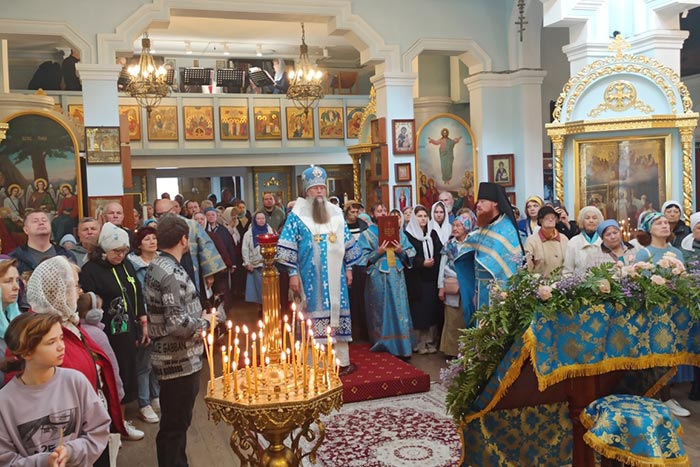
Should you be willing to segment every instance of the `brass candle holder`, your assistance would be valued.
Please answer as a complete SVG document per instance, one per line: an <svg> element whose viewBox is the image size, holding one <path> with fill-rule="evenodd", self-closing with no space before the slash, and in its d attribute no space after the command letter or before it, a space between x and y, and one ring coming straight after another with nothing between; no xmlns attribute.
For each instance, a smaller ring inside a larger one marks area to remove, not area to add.
<svg viewBox="0 0 700 467"><path fill-rule="evenodd" d="M222 346L222 376L214 377L214 340L211 334L203 334L209 364L210 378L205 399L211 417L216 423L223 422L233 427L230 443L232 449L239 458L243 467L253 466L298 467L305 456L315 464L317 451L325 437L325 428L319 417L342 407L342 387L329 328L327 342L324 346L315 341L310 321L305 322L301 313L280 319L279 276L274 263L278 236L273 234L259 235L258 240L265 265L263 271L263 318L258 324L257 332L250 333L246 326L235 328L235 340L233 323L228 323L228 345ZM308 452L304 452L300 445L302 438L313 444ZM296 326L300 326L301 341L295 340ZM288 438L290 447L284 444ZM266 447L261 437L267 441Z"/></svg>

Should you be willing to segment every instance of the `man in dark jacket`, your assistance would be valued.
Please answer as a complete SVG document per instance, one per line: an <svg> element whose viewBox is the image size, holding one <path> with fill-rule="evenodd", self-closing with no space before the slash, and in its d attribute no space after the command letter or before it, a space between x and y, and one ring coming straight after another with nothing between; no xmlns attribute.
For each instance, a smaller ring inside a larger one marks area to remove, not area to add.
<svg viewBox="0 0 700 467"><path fill-rule="evenodd" d="M20 274L33 271L42 260L59 255L65 256L71 262L76 263L75 256L69 251L58 245L51 242L52 230L48 215L41 211L35 211L25 215L24 226L24 232L28 237L27 244L18 247L10 253L10 256L18 260L17 267Z"/></svg>

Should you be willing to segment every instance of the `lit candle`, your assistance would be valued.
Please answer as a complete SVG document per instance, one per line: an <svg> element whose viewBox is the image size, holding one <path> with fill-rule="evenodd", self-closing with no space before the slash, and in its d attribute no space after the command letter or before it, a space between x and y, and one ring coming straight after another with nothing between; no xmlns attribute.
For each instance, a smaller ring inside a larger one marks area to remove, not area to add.
<svg viewBox="0 0 700 467"><path fill-rule="evenodd" d="M224 389L224 393L228 393L228 364L229 362L228 357L225 353L225 351L222 351L222 363L224 374L222 377L222 380Z"/></svg>
<svg viewBox="0 0 700 467"><path fill-rule="evenodd" d="M295 342L294 347L292 347L293 351L291 362L293 370L293 374L295 391L296 393L298 385L297 378L297 362L295 358L296 355L298 355L298 351L299 341Z"/></svg>
<svg viewBox="0 0 700 467"><path fill-rule="evenodd" d="M316 343L312 348L312 366L314 374L314 390L317 394L319 390L318 388L319 370L318 364L319 346L320 344Z"/></svg>
<svg viewBox="0 0 700 467"><path fill-rule="evenodd" d="M252 344L252 367L255 368L257 367L257 347L256 343L257 339L257 335L254 331L251 336Z"/></svg>
<svg viewBox="0 0 700 467"><path fill-rule="evenodd" d="M211 331L213 335L217 322L217 315L215 307L214 309L213 307L211 311L212 315L211 326Z"/></svg>
<svg viewBox="0 0 700 467"><path fill-rule="evenodd" d="M306 343L305 334L305 324L302 313L300 312L299 311L299 316L301 328L301 345L300 364L304 366L306 359L304 355L305 343Z"/></svg>
<svg viewBox="0 0 700 467"><path fill-rule="evenodd" d="M246 385L249 400L252 399L252 389L250 375L250 361L246 356L245 361ZM244 353L247 354L247 352Z"/></svg>
<svg viewBox="0 0 700 467"><path fill-rule="evenodd" d="M261 348L261 359L260 357L261 363L261 371L264 376L266 361L266 350L267 350L266 346L262 345Z"/></svg>
<svg viewBox="0 0 700 467"><path fill-rule="evenodd" d="M288 324L288 318L286 314L283 316L283 320L282 345L282 349L286 349L287 348L286 343L286 335Z"/></svg>
<svg viewBox="0 0 700 467"><path fill-rule="evenodd" d="M283 368L284 379L285 383L285 387L286 387L286 383L288 379L287 362L287 354L285 350L282 350L280 356L281 363Z"/></svg>
<svg viewBox="0 0 700 467"><path fill-rule="evenodd" d="M238 373L238 362L234 361L232 365L233 375L234 398L234 399L238 399L238 377L237 379Z"/></svg>
<svg viewBox="0 0 700 467"><path fill-rule="evenodd" d="M259 320L258 323L259 332L258 333L258 337L261 344L262 344L263 338L263 334L264 324L262 320Z"/></svg>
<svg viewBox="0 0 700 467"><path fill-rule="evenodd" d="M245 352L246 351L249 349L249 331L247 325L243 325L243 327L242 328L246 338Z"/></svg>
<svg viewBox="0 0 700 467"><path fill-rule="evenodd" d="M228 354L229 360L231 360L231 356L230 352L232 341L232 330L233 326L231 320L227 321L228 335L228 342L227 340L229 352Z"/></svg>
<svg viewBox="0 0 700 467"><path fill-rule="evenodd" d="M214 376L214 372L213 351L214 353L213 344L213 336L210 332L207 336L208 348L209 355L208 355L210 374L210 379L213 391L213 385L215 377Z"/></svg>
<svg viewBox="0 0 700 467"><path fill-rule="evenodd" d="M292 311L292 333L293 339L295 339L295 332L296 312L296 303L292 301L292 307L291 305ZM291 344L293 348L293 342L295 341L293 340L289 343Z"/></svg>
<svg viewBox="0 0 700 467"><path fill-rule="evenodd" d="M333 346L332 345L332 339L331 334L332 330L330 326L328 326L326 330L327 332L327 344L326 348L327 352L326 353L328 358L328 362L326 363L330 364L330 359Z"/></svg>
<svg viewBox="0 0 700 467"><path fill-rule="evenodd" d="M210 355L208 341L208 335L206 331L202 331L202 336L205 352L206 357L208 361L208 365L210 370L210 381L213 381L213 367L212 367Z"/></svg>

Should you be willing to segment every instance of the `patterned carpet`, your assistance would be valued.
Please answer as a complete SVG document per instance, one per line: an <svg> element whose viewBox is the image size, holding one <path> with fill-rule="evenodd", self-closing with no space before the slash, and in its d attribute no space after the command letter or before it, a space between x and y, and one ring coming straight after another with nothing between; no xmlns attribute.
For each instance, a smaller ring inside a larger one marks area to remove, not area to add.
<svg viewBox="0 0 700 467"><path fill-rule="evenodd" d="M343 384L343 399L345 403L363 401L427 391L430 389L430 376L386 352L369 352L370 344L350 344L350 361L358 367L354 373L342 378Z"/></svg>
<svg viewBox="0 0 700 467"><path fill-rule="evenodd" d="M456 466L460 457L460 440L455 424L445 411L445 391L437 384L433 384L428 392L345 405L340 411L323 418L326 429L326 438L318 453L317 467L441 467ZM314 465L305 458L304 466Z"/></svg>

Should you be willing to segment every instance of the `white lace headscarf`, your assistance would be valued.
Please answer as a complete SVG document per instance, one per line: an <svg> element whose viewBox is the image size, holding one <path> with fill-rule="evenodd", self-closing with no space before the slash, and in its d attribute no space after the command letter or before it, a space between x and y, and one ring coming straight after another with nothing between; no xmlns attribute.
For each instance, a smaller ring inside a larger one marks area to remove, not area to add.
<svg viewBox="0 0 700 467"><path fill-rule="evenodd" d="M55 314L61 316L63 325L77 333L78 331L76 326L79 322L79 317L77 311L77 290L73 268L64 256L57 256L41 262L33 272L27 284L26 296L31 309L36 313L45 314Z"/></svg>

